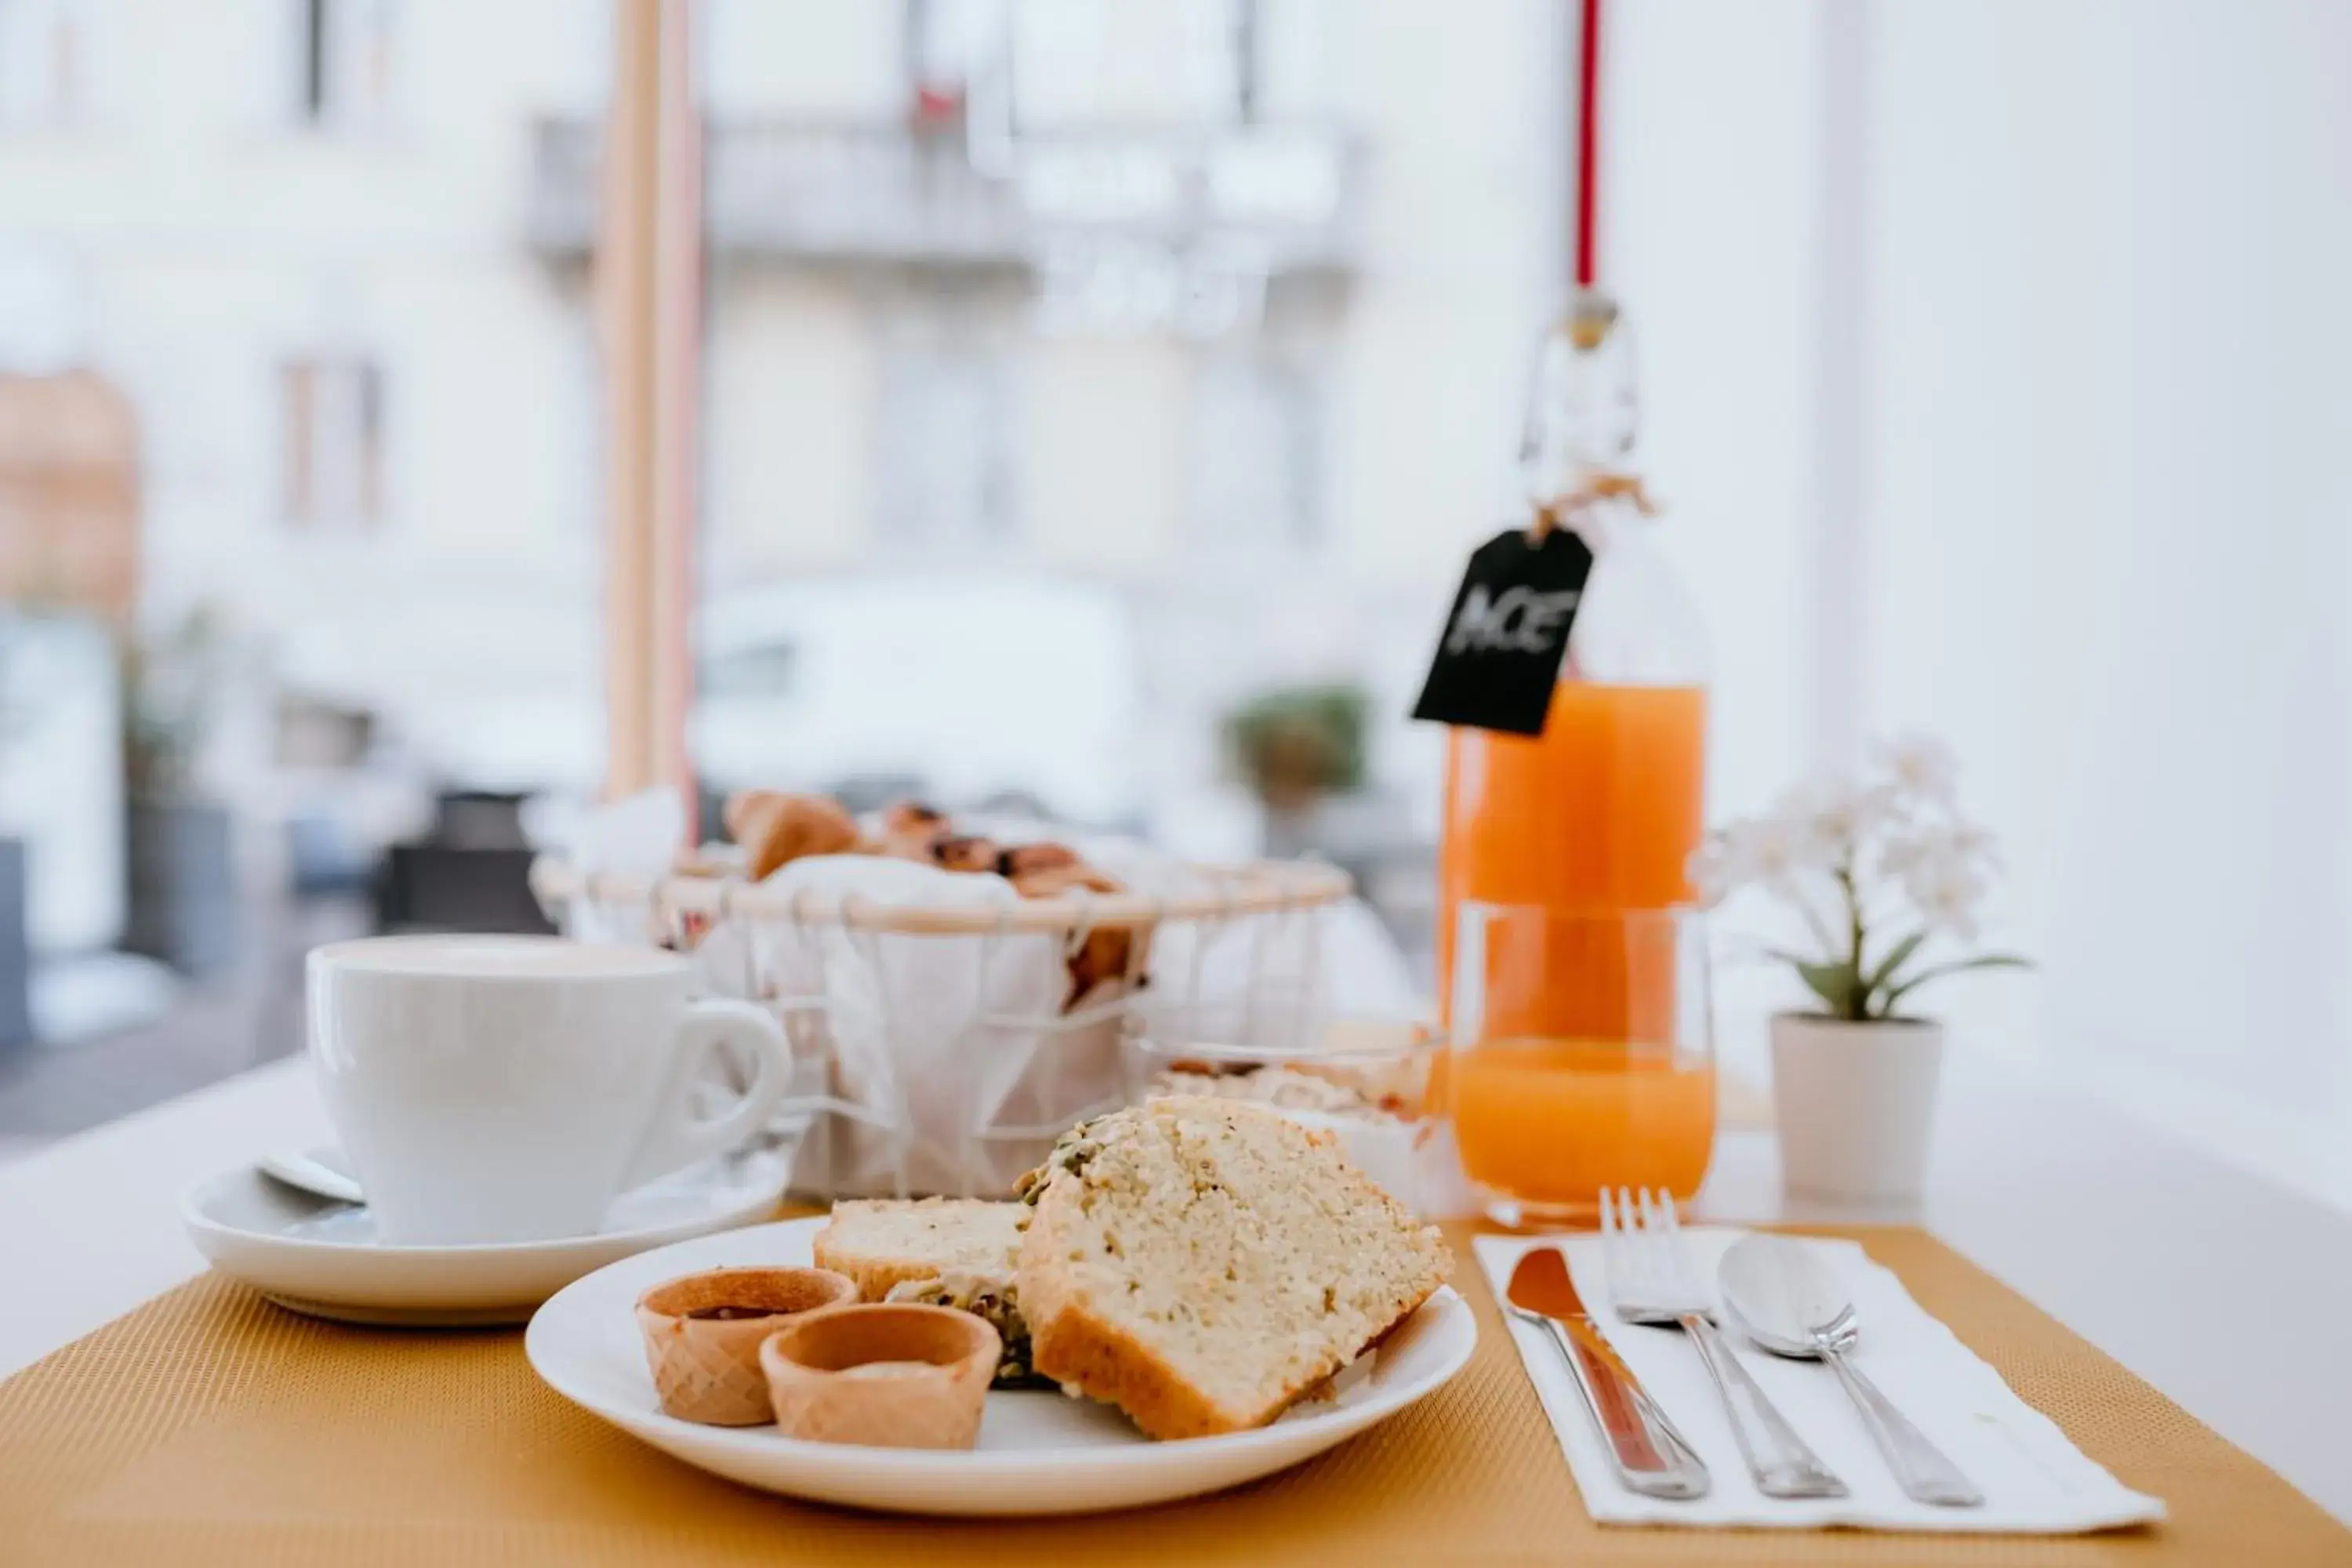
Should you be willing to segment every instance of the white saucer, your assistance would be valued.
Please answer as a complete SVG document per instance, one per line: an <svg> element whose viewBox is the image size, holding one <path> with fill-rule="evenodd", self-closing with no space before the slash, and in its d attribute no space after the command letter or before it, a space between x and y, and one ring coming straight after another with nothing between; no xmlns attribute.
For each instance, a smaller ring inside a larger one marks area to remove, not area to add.
<svg viewBox="0 0 2352 1568"><path fill-rule="evenodd" d="M612 1264L559 1291L531 1320L524 1345L534 1369L556 1391L590 1412L688 1463L761 1489L827 1502L890 1511L953 1516L1070 1514L1151 1504L1238 1485L1298 1463L1372 1426L1437 1389L1466 1364L1476 1342L1473 1310L1451 1289L1443 1289L1391 1335L1336 1378L1331 1399L1299 1405L1268 1427L1224 1436L1158 1443L1144 1439L1115 1409L1052 1392L992 1392L975 1450L952 1452L831 1445L783 1437L772 1427L720 1429L661 1414L631 1308L644 1289L681 1274L729 1265L806 1266L820 1217L762 1226L669 1246Z"/></svg>
<svg viewBox="0 0 2352 1568"><path fill-rule="evenodd" d="M772 1217L790 1175L793 1149L745 1151L704 1163L624 1194L614 1203L604 1229L594 1236L520 1244L393 1247L378 1241L369 1211L302 1194L247 1166L199 1183L181 1197L182 1215L192 1241L214 1266L294 1311L348 1321L400 1326L465 1326L521 1322L549 1296L585 1274L649 1248ZM320 1151L316 1157L335 1164L335 1151Z"/></svg>

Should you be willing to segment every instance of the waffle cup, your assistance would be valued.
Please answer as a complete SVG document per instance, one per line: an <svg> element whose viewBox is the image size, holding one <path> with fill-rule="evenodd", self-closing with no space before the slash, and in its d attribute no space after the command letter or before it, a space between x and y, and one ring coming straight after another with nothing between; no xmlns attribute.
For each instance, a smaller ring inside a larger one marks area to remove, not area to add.
<svg viewBox="0 0 2352 1568"><path fill-rule="evenodd" d="M803 1314L857 1300L856 1282L830 1270L805 1268L741 1268L710 1270L673 1279L646 1291L635 1308L651 1374L664 1411L674 1417L708 1425L733 1426L762 1425L773 1420L767 1384L758 1358L761 1342ZM755 1315L722 1319L692 1315L722 1308L765 1309Z"/></svg>
<svg viewBox="0 0 2352 1568"><path fill-rule="evenodd" d="M778 1429L784 1436L813 1441L896 1447L969 1449L976 1441L987 1394L1003 1351L998 1331L979 1317L951 1308L908 1303L845 1305L801 1317L767 1340L759 1350Z"/></svg>

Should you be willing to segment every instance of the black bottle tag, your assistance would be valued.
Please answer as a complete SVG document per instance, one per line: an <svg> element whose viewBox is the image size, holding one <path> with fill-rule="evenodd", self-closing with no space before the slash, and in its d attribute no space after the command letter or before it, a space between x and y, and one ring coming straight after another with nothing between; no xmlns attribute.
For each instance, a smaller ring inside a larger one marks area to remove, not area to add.
<svg viewBox="0 0 2352 1568"><path fill-rule="evenodd" d="M1594 559L1589 547L1574 531L1556 527L1536 544L1519 529L1499 533L1473 553L1412 718L1532 736L1541 734L1566 651L1572 622Z"/></svg>

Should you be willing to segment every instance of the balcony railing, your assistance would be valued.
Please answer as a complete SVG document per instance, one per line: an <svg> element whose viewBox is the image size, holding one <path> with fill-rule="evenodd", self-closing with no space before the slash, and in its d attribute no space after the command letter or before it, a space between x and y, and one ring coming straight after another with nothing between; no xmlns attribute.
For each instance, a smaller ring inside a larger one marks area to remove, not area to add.
<svg viewBox="0 0 2352 1568"><path fill-rule="evenodd" d="M1272 274L1343 270L1352 266L1364 153L1353 137L1334 128L1307 125L1236 126L1198 130L1087 128L1023 135L1003 176L975 168L961 133L892 126L778 122L719 122L706 145L705 223L714 250L812 263L886 263L950 267L1026 267L1056 240L1075 237L1182 248L1204 245L1246 248ZM594 243L602 128L593 121L554 120L538 125L529 218L531 243L550 257L582 257Z"/></svg>

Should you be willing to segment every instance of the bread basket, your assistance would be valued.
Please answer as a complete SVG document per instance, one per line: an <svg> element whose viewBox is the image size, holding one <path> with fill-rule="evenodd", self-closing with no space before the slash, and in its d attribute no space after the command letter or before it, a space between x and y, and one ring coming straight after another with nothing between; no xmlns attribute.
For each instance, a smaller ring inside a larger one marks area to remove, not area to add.
<svg viewBox="0 0 2352 1568"><path fill-rule="evenodd" d="M693 873L649 877L582 872L562 858L543 857L532 867L532 887L552 918L573 937L658 943L694 954L711 993L756 1000L774 1009L795 1050L795 1077L777 1126L800 1139L793 1186L813 1197L929 1194L1003 1197L1072 1122L1125 1102L1133 1086L1124 1047L1136 1036L1272 1044L1312 1028L1322 994L1320 919L1349 893L1346 874L1320 863L1264 861L1225 866L1169 861L1119 868L1132 892L1018 899L995 878L964 877L935 886L973 895L973 902L877 898L793 879L797 865L760 884L730 870L723 851L706 853ZM1127 937L1109 973L1090 965L1083 994L1073 993L1079 954L1116 932Z"/></svg>

